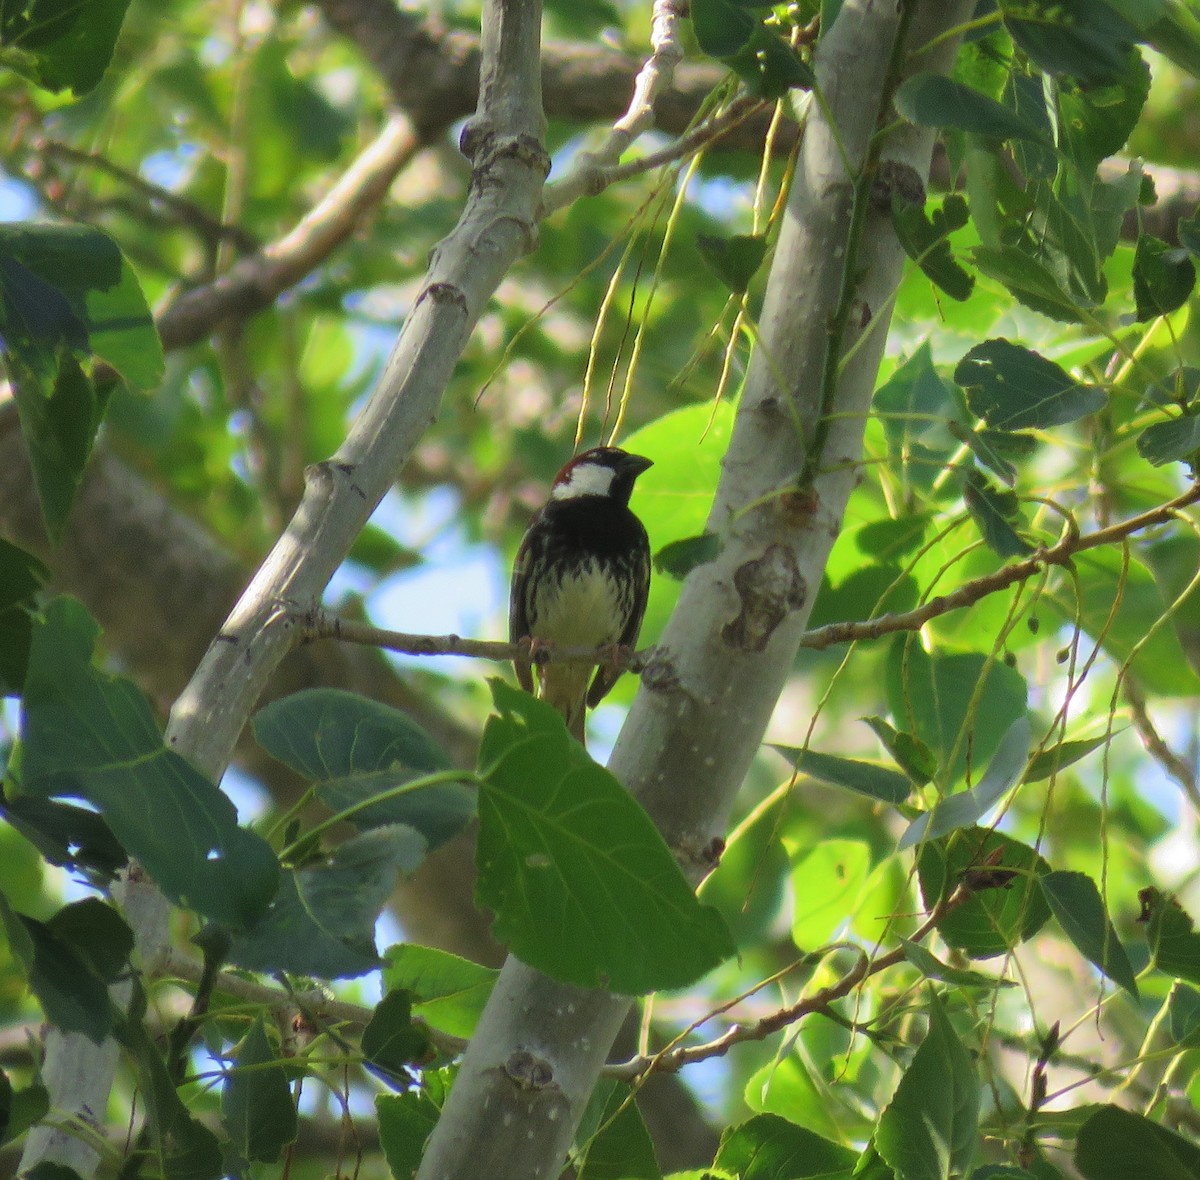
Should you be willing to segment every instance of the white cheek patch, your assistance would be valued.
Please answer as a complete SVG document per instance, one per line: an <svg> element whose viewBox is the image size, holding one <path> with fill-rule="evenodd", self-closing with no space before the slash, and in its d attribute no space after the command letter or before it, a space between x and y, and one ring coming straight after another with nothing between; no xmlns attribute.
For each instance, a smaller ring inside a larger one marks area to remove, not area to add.
<svg viewBox="0 0 1200 1180"><path fill-rule="evenodd" d="M590 495L606 496L610 493L612 482L616 473L611 467L594 463L581 463L570 469L568 479L553 486L550 498L558 501Z"/></svg>

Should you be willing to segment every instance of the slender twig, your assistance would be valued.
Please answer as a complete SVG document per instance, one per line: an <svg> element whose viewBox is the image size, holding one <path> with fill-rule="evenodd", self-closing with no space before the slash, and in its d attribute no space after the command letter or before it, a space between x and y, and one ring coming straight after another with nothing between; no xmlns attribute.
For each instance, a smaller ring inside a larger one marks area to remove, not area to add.
<svg viewBox="0 0 1200 1180"><path fill-rule="evenodd" d="M652 1054L636 1056L624 1062L607 1066L604 1075L630 1081L655 1072L676 1072L687 1065L725 1055L735 1045L751 1041L760 1041L814 1013L828 1011L833 1003L844 998L866 980L904 961L905 951L903 945L873 959L861 952L855 965L835 983L750 1023L732 1025L719 1037L699 1045L673 1045ZM954 891L936 904L910 941L919 942L928 936L949 912L965 902L974 892L966 886L960 884ZM707 1020L741 1001L742 996L707 1015Z"/></svg>
<svg viewBox="0 0 1200 1180"><path fill-rule="evenodd" d="M213 991L256 1005L264 1005L276 1013L301 1010L339 1025L362 1030L374 1015L374 1008L337 999L323 988L312 988L301 991L289 991L280 987L270 986L231 972L221 972L215 978ZM200 960L172 950L164 969L164 975L195 984L201 980L205 966ZM441 1052L450 1056L460 1053L466 1045L466 1040L432 1028L417 1015L413 1022L420 1025L430 1041Z"/></svg>
<svg viewBox="0 0 1200 1180"><path fill-rule="evenodd" d="M1179 785L1195 809L1200 813L1200 783L1197 778L1196 768L1173 750L1161 736L1149 714L1145 696L1135 678L1128 674L1123 678L1122 685L1134 726L1147 751L1159 764L1165 773Z"/></svg>
<svg viewBox="0 0 1200 1180"><path fill-rule="evenodd" d="M1167 522L1183 509L1200 500L1200 484L1194 484L1181 495L1164 504L1123 521L1085 535L1070 526L1058 543L967 583L912 610L882 615L873 619L834 623L805 632L799 639L800 647L820 650L838 644L874 639L893 633L919 630L925 623L956 610L960 610L1028 578L1051 565L1063 565L1076 554L1126 539L1143 529ZM372 646L413 656L456 655L502 662L530 658L529 641L514 643L463 638L455 634L438 636L393 631L338 617L319 608L301 613L295 620L302 642L328 638ZM610 648L577 647L556 649L551 645L540 645L534 657L540 663L601 664L634 672L644 670L656 656L655 647L629 653Z"/></svg>

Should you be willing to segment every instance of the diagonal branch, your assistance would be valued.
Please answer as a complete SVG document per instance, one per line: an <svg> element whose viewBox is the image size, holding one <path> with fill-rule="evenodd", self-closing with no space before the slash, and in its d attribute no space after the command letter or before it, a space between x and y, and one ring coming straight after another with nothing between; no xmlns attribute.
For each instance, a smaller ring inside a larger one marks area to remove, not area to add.
<svg viewBox="0 0 1200 1180"><path fill-rule="evenodd" d="M479 110L465 137L475 179L458 225L440 245L378 385L334 458L311 469L303 499L289 526L251 582L173 709L166 742L211 778L220 778L252 707L276 667L294 644L296 632L280 601L315 602L431 420L475 322L510 266L535 240L535 215L548 164L542 141L544 127L539 88L540 3L536 0L507 0L486 7ZM106 1109L118 1059L114 1042L97 1045L81 1035L50 1034L45 1075L53 1106L71 1115ZM152 971L166 951L170 907L150 886L130 878L119 899L137 938L144 969ZM46 1160L72 1167L82 1176L92 1176L99 1160L91 1146L49 1127L38 1127L28 1137L21 1168L27 1170ZM385 132L381 155L416 140L399 120Z"/></svg>

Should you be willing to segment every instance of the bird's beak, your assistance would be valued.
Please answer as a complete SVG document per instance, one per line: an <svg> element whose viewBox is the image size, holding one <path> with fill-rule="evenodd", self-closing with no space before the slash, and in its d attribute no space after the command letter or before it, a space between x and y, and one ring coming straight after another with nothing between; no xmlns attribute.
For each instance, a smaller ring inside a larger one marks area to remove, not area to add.
<svg viewBox="0 0 1200 1180"><path fill-rule="evenodd" d="M645 457L633 454L626 454L621 462L622 469L635 479L653 465L653 461Z"/></svg>

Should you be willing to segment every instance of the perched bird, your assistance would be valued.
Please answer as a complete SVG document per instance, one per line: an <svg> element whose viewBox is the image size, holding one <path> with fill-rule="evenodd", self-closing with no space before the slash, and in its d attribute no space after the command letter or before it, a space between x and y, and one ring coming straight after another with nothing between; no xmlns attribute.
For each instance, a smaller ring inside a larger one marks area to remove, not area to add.
<svg viewBox="0 0 1200 1180"><path fill-rule="evenodd" d="M517 554L510 592L510 639L515 642L530 637L534 654L539 644L560 647L630 647L636 643L647 602L650 574L650 550L645 528L628 506L635 479L652 465L650 460L613 447L598 447L576 456L557 474L548 500L531 522ZM551 663L539 666L540 695L563 715L570 732L583 743L585 708L594 707L611 689L621 672L613 666ZM533 673L529 661L515 662L519 682L526 691L534 691Z"/></svg>

